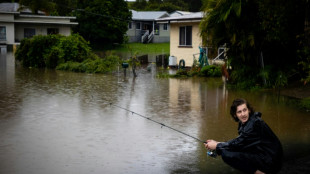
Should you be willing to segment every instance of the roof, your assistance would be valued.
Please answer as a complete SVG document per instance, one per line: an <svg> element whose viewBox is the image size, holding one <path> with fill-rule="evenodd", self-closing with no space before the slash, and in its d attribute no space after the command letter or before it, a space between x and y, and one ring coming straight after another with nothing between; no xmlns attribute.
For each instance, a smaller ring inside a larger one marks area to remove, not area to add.
<svg viewBox="0 0 310 174"><path fill-rule="evenodd" d="M170 15L165 11L140 11L130 10L132 13L132 20L143 21L155 21L156 19L168 16Z"/></svg>
<svg viewBox="0 0 310 174"><path fill-rule="evenodd" d="M155 20L158 22L168 22L172 23L177 22L182 22L182 21L184 22L189 21L193 22L198 21L196 22L201 21L201 20L204 16L204 12L193 12L193 13L181 15L182 16L173 16L157 19Z"/></svg>
<svg viewBox="0 0 310 174"><path fill-rule="evenodd" d="M32 11L28 8L24 8L21 10L20 11L18 10L20 7L19 3L0 3L0 13L32 13ZM40 11L39 10L39 14L45 14L44 12Z"/></svg>
<svg viewBox="0 0 310 174"><path fill-rule="evenodd" d="M20 11L18 10L20 7L19 3L0 3L0 13L9 13L18 14L19 17L28 18L34 18L51 19L76 19L76 17L72 16L48 16L43 12L41 11L40 10L38 16L37 14L33 14L31 10L28 8L24 8ZM67 23L67 22L64 24L72 24L76 25L78 23L74 22L71 22ZM15 22L19 22L21 21L15 20ZM34 23L34 21L29 22L32 23ZM36 22L39 23L41 22ZM60 21L59 23L61 23Z"/></svg>
<svg viewBox="0 0 310 174"><path fill-rule="evenodd" d="M175 11L169 14L171 15L168 16L173 17L180 16L190 14L193 12L183 11Z"/></svg>

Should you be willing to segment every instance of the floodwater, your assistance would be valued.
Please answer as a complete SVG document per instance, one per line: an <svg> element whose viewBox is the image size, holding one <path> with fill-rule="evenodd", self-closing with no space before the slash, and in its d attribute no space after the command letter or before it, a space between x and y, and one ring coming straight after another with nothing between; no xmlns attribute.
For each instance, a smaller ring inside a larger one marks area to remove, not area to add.
<svg viewBox="0 0 310 174"><path fill-rule="evenodd" d="M263 112L263 118L278 136L282 143L285 153L284 160L302 157L310 154L310 117L308 112L298 109L293 103L293 99L282 96L278 99L277 94L262 92L249 92L228 90L221 80L217 78L162 79L156 78L156 67L149 72L145 69L138 70L138 77L134 79L130 71L125 78L122 71L118 74L105 75L99 74L87 74L48 70L24 69L16 65L12 52L0 54L0 173L21 174L61 174L110 173L155 173L240 173L224 163L220 157L214 158L207 156L203 144L195 139L141 117L147 117L202 140L213 139L224 142L237 136L237 124L229 117L229 110L232 100L238 97L248 98L257 111Z"/></svg>

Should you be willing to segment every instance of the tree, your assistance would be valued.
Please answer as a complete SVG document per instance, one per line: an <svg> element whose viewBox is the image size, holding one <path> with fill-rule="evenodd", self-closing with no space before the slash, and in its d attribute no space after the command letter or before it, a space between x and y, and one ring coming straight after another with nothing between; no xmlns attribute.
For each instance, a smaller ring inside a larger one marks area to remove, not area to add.
<svg viewBox="0 0 310 174"><path fill-rule="evenodd" d="M278 78L276 74L282 74L278 71L287 72L287 77L297 65L296 52L296 38L303 30L305 3L308 0L299 1L287 0L283 1L279 0L274 1L262 0L264 1L256 0L252 1L228 0L219 1L211 0L205 0L204 5L206 15L201 24L201 34L203 38L208 38L208 42L215 46L219 46L225 43L230 47L229 55L232 64L235 69L232 75L233 80L240 82L248 81L250 86L261 82L258 74L263 74L272 81ZM268 67L268 73L264 67ZM266 71L264 73L259 72Z"/></svg>
<svg viewBox="0 0 310 174"><path fill-rule="evenodd" d="M72 15L72 11L76 9L77 5L77 0L52 0L53 3L55 3L55 12L57 15L64 16L70 16Z"/></svg>
<svg viewBox="0 0 310 174"><path fill-rule="evenodd" d="M185 1L187 2L189 7L188 6L189 11L194 12L196 12L201 11L202 7L202 1L200 0L187 0L189 1Z"/></svg>
<svg viewBox="0 0 310 174"><path fill-rule="evenodd" d="M100 44L108 44L110 45L114 43L122 43L124 40L124 36L128 28L128 23L131 18L131 13L128 9L127 3L123 0L94 0L90 2L86 0L78 0L78 9L75 14L77 17L77 21L79 24L75 31L81 34L85 39L89 41L93 44L95 43Z"/></svg>
<svg viewBox="0 0 310 174"><path fill-rule="evenodd" d="M19 3L21 6L19 10L22 10L24 8L30 8L31 10L34 14L38 14L39 11L42 11L48 14L51 12L55 9L55 4L47 0L20 0Z"/></svg>
<svg viewBox="0 0 310 174"><path fill-rule="evenodd" d="M144 10L145 9L147 5L147 1L145 0L136 0L136 1L132 3L131 8L135 10Z"/></svg>

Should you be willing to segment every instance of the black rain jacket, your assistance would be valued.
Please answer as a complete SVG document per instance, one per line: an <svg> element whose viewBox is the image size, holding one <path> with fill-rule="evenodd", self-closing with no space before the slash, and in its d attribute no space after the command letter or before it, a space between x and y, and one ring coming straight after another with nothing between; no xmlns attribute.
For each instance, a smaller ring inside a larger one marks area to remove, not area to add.
<svg viewBox="0 0 310 174"><path fill-rule="evenodd" d="M259 160L261 160L266 164L272 168L273 166L278 164L282 159L283 152L281 143L277 137L269 127L261 118L261 113L257 112L249 116L249 120L243 124L239 121L238 131L239 135L238 137L227 142L219 143L216 148L216 151L220 156L223 148L224 149L231 151L239 152L243 152L251 154L255 154Z"/></svg>

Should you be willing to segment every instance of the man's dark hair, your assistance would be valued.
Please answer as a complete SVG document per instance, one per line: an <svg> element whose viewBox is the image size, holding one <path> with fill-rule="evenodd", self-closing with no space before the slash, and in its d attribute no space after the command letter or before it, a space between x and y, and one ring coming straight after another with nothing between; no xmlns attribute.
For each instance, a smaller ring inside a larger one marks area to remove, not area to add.
<svg viewBox="0 0 310 174"><path fill-rule="evenodd" d="M232 104L232 106L231 104L230 114L237 123L239 120L236 115L237 107L243 104L247 104L246 105L249 110L249 115L250 115L254 113L254 109L253 108L247 100L240 98L239 99L235 99Z"/></svg>

